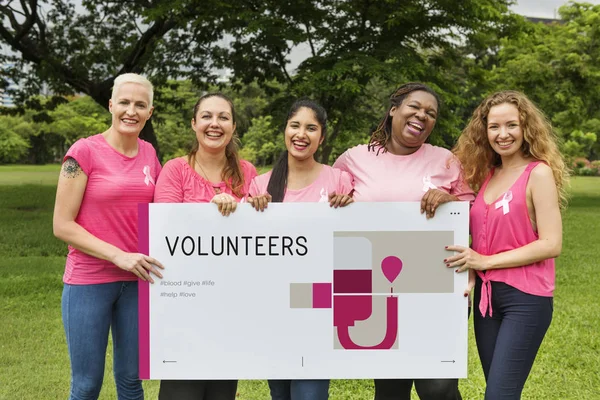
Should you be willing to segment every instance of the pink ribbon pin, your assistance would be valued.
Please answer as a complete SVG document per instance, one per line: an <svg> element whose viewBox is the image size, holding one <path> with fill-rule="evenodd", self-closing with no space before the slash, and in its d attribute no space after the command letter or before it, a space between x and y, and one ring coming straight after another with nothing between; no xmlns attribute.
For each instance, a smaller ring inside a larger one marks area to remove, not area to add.
<svg viewBox="0 0 600 400"><path fill-rule="evenodd" d="M495 204L495 208L497 209L501 207L502 207L503 211L503 215L505 215L510 212L509 203L513 198L513 194L509 189L504 195L502 199Z"/></svg>
<svg viewBox="0 0 600 400"><path fill-rule="evenodd" d="M147 165L143 167L143 172L145 176L144 183L148 186L151 182L154 186L155 184L155 182L150 173L150 167Z"/></svg>
<svg viewBox="0 0 600 400"><path fill-rule="evenodd" d="M426 192L430 189L437 189L437 187L431 182L431 178L428 174L427 176L423 177L423 191Z"/></svg>

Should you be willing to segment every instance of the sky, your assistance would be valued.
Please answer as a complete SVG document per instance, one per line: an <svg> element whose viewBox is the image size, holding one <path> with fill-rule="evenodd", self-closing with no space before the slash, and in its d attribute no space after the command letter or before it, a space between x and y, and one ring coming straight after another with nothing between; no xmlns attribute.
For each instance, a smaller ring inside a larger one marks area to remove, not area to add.
<svg viewBox="0 0 600 400"><path fill-rule="evenodd" d="M543 18L553 18L558 17L558 8L569 2L565 0L518 0L516 5L512 7L512 10L517 13L525 16ZM582 0L581 2L585 2L595 4L600 4L600 0Z"/></svg>

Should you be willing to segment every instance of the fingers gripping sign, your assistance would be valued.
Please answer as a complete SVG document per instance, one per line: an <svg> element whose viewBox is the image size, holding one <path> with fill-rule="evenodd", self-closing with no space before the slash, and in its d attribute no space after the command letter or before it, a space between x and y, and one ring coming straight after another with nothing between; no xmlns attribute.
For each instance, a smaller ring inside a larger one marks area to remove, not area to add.
<svg viewBox="0 0 600 400"><path fill-rule="evenodd" d="M421 203L421 213L425 213L427 218L433 218L438 207L442 204L452 201L458 200L456 197L436 188L430 188L425 194L422 198Z"/></svg>
<svg viewBox="0 0 600 400"><path fill-rule="evenodd" d="M352 197L350 195L331 193L329 196L328 200L329 200L330 207L336 208L340 207L344 207L348 205L354 201Z"/></svg>
<svg viewBox="0 0 600 400"><path fill-rule="evenodd" d="M236 199L232 196L226 193L216 194L211 200L211 203L215 203L218 207L218 211L224 216L228 216L235 211L237 207L237 203Z"/></svg>
<svg viewBox="0 0 600 400"><path fill-rule="evenodd" d="M162 275L159 269L164 269L164 266L157 260L152 257L139 253L132 253L122 252L114 259L113 263L118 267L124 270L132 273L142 280L154 283L154 281L151 274L156 276L162 279Z"/></svg>
<svg viewBox="0 0 600 400"><path fill-rule="evenodd" d="M254 197L250 197L248 198L248 202L253 206L256 211L263 211L268 207L268 203L272 201L272 196L268 193L264 193L266 194L256 196Z"/></svg>

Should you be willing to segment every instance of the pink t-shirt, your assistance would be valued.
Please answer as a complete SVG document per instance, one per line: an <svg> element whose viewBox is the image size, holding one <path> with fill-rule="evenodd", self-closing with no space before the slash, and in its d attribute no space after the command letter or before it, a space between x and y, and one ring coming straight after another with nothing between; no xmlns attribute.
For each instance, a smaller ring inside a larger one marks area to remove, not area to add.
<svg viewBox="0 0 600 400"><path fill-rule="evenodd" d="M93 136L79 140L72 145L63 159L72 158L76 160L88 178L87 183L78 214L75 221L94 236L127 252L137 252L138 238L137 222L138 214L138 203L152 203L155 187L155 183L161 169L156 153L152 145L138 138L138 154L133 157L128 157L118 152L108 144L101 133ZM119 268L111 262L99 259L69 246L63 281L68 284L80 285L138 280L135 275Z"/></svg>
<svg viewBox="0 0 600 400"><path fill-rule="evenodd" d="M334 193L339 194L349 194L352 190L352 179L349 173L331 167L327 165L323 165L320 174L314 182L307 186L301 189L294 190L286 189L283 202L328 202L330 194ZM254 196L261 195L266 193L272 170L255 178L250 187L250 196Z"/></svg>
<svg viewBox="0 0 600 400"><path fill-rule="evenodd" d="M494 171L491 171L481 188L470 212L470 220L472 239L472 248L477 252L483 255L492 255L522 247L538 239L538 235L533 229L527 208L526 193L527 185L531 171L541 162L530 162L522 174L509 190L489 204L485 203L484 196L485 191ZM555 259L547 259L542 261L528 265L512 268L488 270L484 272L478 271L478 275L483 281L481 296L479 307L481 313L485 318L487 311L492 317L492 304L491 299L492 293L490 281L503 282L529 294L548 297L552 296L555 285Z"/></svg>
<svg viewBox="0 0 600 400"><path fill-rule="evenodd" d="M431 188L436 188L456 196L463 201L472 201L475 197L474 193L462 178L460 165L451 152L443 148L424 143L415 153L405 156L395 155L389 152L368 151L368 145L358 145L348 150L340 156L333 166L351 174L354 179L354 191L353 198L357 201L385 202L394 201L420 201L425 193Z"/></svg>
<svg viewBox="0 0 600 400"><path fill-rule="evenodd" d="M240 165L244 178L243 195L241 198L232 193L231 189L228 188L225 182L215 183L209 182L197 173L188 163L186 159L180 158L170 160L166 163L156 185L155 200L156 203L209 203L216 194L216 187L220 193L226 193L231 195L239 201L244 201L248 193L248 189L253 178L257 176L256 168L250 163L244 160L240 160Z"/></svg>

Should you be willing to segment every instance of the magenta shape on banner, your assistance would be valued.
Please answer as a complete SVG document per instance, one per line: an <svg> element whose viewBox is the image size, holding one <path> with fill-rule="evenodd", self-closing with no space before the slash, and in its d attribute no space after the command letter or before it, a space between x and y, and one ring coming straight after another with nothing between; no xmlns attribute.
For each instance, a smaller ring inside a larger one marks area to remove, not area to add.
<svg viewBox="0 0 600 400"><path fill-rule="evenodd" d="M312 283L313 299L313 308L332 308L332 283Z"/></svg>
<svg viewBox="0 0 600 400"><path fill-rule="evenodd" d="M381 264L382 271L384 275L390 283L393 283L400 273L402 269L403 265L402 261L398 257L394 256L389 256L384 258Z"/></svg>
<svg viewBox="0 0 600 400"><path fill-rule="evenodd" d="M333 270L333 289L334 293L372 293L372 270Z"/></svg>

